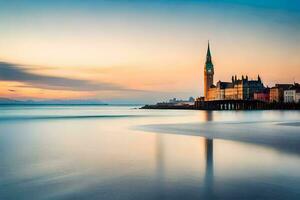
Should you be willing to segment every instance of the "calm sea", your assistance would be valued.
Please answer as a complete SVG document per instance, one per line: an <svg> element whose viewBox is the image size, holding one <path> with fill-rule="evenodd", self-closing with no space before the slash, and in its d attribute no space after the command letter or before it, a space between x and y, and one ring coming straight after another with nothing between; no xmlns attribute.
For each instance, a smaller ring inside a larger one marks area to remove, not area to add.
<svg viewBox="0 0 300 200"><path fill-rule="evenodd" d="M218 111L214 112L174 110L141 110L134 106L0 106L0 200L86 199L115 200L186 199L300 199L300 111Z"/></svg>

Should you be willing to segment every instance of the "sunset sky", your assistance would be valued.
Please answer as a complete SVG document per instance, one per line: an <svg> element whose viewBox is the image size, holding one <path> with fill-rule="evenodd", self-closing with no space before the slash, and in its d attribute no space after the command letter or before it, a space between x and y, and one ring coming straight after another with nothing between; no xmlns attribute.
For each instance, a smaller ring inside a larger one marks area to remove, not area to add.
<svg viewBox="0 0 300 200"><path fill-rule="evenodd" d="M175 97L181 98L196 97L203 94L203 70L208 39L210 42L213 62L215 66L215 81L222 80L227 81L231 80L231 75L247 75L255 79L259 73L265 85L271 86L276 83L300 82L300 0L266 0L262 1L242 0L201 0L197 1L187 0L126 1L118 0L107 1L85 0L54 0L48 1L30 0L10 1L0 0L0 98L25 99L99 99L107 102L130 103L150 103Z"/></svg>

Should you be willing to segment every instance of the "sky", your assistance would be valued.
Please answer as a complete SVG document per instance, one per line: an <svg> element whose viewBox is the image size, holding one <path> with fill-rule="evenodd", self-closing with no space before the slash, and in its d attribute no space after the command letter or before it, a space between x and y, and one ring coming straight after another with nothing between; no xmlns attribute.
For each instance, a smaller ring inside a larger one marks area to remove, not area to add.
<svg viewBox="0 0 300 200"><path fill-rule="evenodd" d="M195 97L203 95L203 72L208 39L211 47L212 58L215 68L215 82L219 80L230 81L232 75L246 75L255 79L259 73L265 85L270 87L276 83L287 83L300 82L300 0L266 0L262 1L242 0L158 0L154 1L140 0L110 0L54 0L50 1L26 0L7 1L0 0L0 98L23 99L97 99L107 102L124 103L150 103L166 100L173 97L182 98Z"/></svg>

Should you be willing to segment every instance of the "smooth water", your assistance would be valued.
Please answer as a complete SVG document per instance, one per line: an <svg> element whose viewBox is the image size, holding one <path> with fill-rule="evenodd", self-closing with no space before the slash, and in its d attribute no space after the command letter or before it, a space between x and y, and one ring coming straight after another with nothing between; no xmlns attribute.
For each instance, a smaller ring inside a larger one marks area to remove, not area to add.
<svg viewBox="0 0 300 200"><path fill-rule="evenodd" d="M65 199L102 199L106 200L119 199L133 200L150 199L300 199L300 111L218 111L214 112L174 110L142 110L127 106L1 106L0 111L0 200Z"/></svg>

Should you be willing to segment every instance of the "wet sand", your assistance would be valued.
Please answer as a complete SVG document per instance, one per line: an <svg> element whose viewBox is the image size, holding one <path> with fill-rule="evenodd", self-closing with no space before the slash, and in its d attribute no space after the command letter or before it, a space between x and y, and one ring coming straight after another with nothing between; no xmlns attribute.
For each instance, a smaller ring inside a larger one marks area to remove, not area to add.
<svg viewBox="0 0 300 200"><path fill-rule="evenodd" d="M189 135L196 136L201 136L210 139L220 139L238 141L246 142L268 146L280 151L286 151L292 153L300 154L300 122L260 122L212 122L196 123L168 124L161 124L147 125L138 127L138 129L142 129L148 131L164 133L175 134Z"/></svg>

